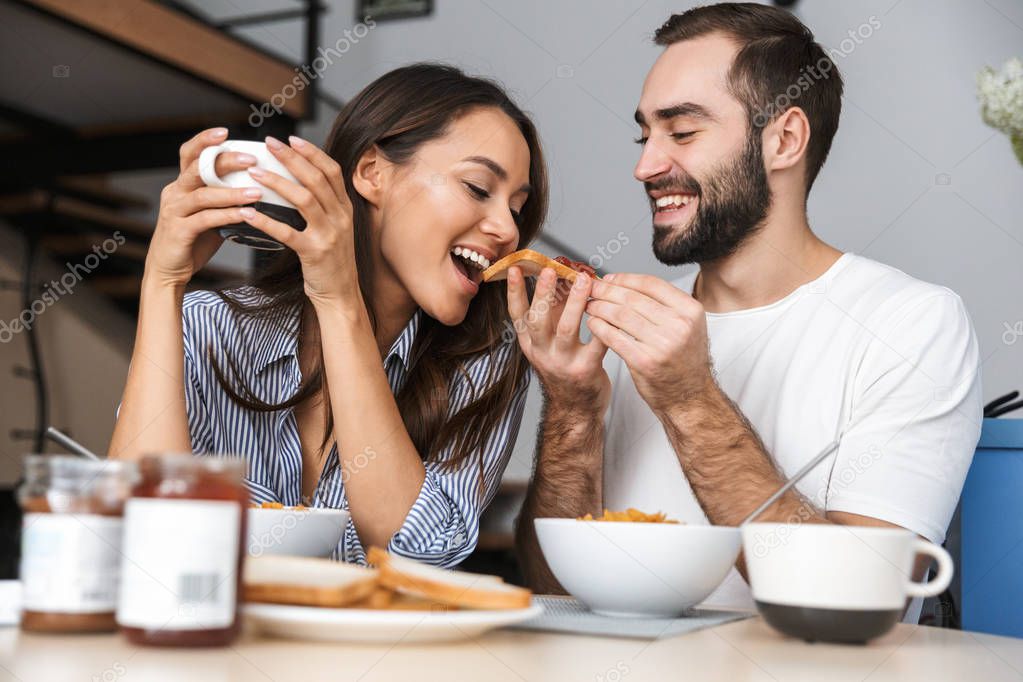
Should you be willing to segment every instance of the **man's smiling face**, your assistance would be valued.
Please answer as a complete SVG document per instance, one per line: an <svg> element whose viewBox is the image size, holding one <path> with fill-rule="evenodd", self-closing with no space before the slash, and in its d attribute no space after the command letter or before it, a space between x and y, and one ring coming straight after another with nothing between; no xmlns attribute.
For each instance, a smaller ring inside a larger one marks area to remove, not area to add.
<svg viewBox="0 0 1023 682"><path fill-rule="evenodd" d="M653 248L657 258L668 265L711 261L732 254L760 225L769 211L771 196L761 151L760 130L751 131L746 110L729 89L728 73L737 49L735 42L717 33L676 43L666 48L647 76L636 115L643 150L633 175L644 184L651 202L654 229Z"/></svg>

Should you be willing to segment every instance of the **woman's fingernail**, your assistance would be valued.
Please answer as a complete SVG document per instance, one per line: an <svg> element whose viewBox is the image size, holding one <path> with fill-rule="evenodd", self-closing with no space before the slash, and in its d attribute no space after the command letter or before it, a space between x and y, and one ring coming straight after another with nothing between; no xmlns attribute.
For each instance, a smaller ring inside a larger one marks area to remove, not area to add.
<svg viewBox="0 0 1023 682"><path fill-rule="evenodd" d="M264 139L267 145L271 150L279 150L283 148L284 144L272 136L268 136Z"/></svg>
<svg viewBox="0 0 1023 682"><path fill-rule="evenodd" d="M249 164L255 164L257 161L256 157L249 154L243 153L239 153L236 157L239 163L248 165Z"/></svg>
<svg viewBox="0 0 1023 682"><path fill-rule="evenodd" d="M239 208L239 212L243 218L247 219L251 219L255 217L256 212L254 209L247 207Z"/></svg>
<svg viewBox="0 0 1023 682"><path fill-rule="evenodd" d="M580 273L576 278L575 283L575 287L580 289L585 287L589 280L589 276L585 273Z"/></svg>
<svg viewBox="0 0 1023 682"><path fill-rule="evenodd" d="M260 177L264 176L264 171L257 166L248 169L249 174L255 177Z"/></svg>
<svg viewBox="0 0 1023 682"><path fill-rule="evenodd" d="M302 148L308 143L300 137L294 135L290 135L289 140L290 144L295 148Z"/></svg>
<svg viewBox="0 0 1023 682"><path fill-rule="evenodd" d="M211 132L210 135L213 138L222 138L227 136L228 132L227 128L222 127L218 127Z"/></svg>
<svg viewBox="0 0 1023 682"><path fill-rule="evenodd" d="M258 188L248 188L243 191L244 196L252 198L259 198L262 194L262 190Z"/></svg>
<svg viewBox="0 0 1023 682"><path fill-rule="evenodd" d="M612 281L614 277L614 274L609 274L605 276L602 278L606 281Z"/></svg>

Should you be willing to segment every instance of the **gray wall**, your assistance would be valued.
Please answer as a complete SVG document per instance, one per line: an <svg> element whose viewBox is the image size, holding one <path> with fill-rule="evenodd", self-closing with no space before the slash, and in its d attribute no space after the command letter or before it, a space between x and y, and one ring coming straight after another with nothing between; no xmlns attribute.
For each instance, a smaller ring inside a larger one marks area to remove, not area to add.
<svg viewBox="0 0 1023 682"><path fill-rule="evenodd" d="M996 66L1023 51L1023 4L1015 0L962 1L958 0L802 0L797 13L824 45L846 53L837 60L848 82L843 117L834 148L811 196L809 211L814 230L837 247L889 263L915 276L949 286L966 300L983 347L985 396L989 399L1023 384L1023 341L1005 344L1002 334L1023 316L1020 294L1023 289L1023 172L1002 135L982 125L974 93L974 74L985 64ZM680 272L659 266L649 252L649 214L641 190L630 174L638 154L632 117L644 76L658 52L648 38L667 16L695 4L691 2L583 0L437 0L433 17L377 24L322 73L323 88L346 99L379 74L412 60L445 60L502 81L535 116L546 145L553 186L550 232L589 255L624 231L631 241L608 265L611 270L651 272L674 278ZM301 34L297 23L247 29L247 36L300 60ZM321 42L328 47L355 27L354 2L331 2ZM508 477L526 476L532 447L534 401ZM324 108L324 119L305 131L306 137L322 143L332 115ZM204 1L203 8L221 17L239 14L235 4Z"/></svg>

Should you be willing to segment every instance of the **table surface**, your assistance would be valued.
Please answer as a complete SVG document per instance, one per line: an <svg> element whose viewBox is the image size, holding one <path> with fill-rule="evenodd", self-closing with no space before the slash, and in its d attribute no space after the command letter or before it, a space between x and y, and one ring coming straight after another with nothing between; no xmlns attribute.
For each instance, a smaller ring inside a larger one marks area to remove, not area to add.
<svg viewBox="0 0 1023 682"><path fill-rule="evenodd" d="M231 647L212 650L175 650L135 647L118 635L29 635L12 627L0 628L0 680L55 682L66 680L98 680L105 682L164 681L194 679L206 682L300 680L304 682L359 680L472 680L626 682L669 679L739 681L861 681L1023 680L1023 640L990 635L900 624L892 632L866 646L811 644L779 636L758 617L677 637L655 641L498 630L471 641L443 644L402 645L330 644L267 639L248 634Z"/></svg>

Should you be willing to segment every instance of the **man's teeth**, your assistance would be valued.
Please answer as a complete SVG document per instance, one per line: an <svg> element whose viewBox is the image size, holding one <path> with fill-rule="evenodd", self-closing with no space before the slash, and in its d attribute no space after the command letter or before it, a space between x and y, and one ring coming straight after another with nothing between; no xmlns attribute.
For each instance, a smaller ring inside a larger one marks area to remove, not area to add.
<svg viewBox="0 0 1023 682"><path fill-rule="evenodd" d="M655 204L658 209L672 207L687 206L692 199L694 195L685 195L679 194L677 195L669 195L660 197L655 200Z"/></svg>
<svg viewBox="0 0 1023 682"><path fill-rule="evenodd" d="M456 246L453 250L454 255L459 256L469 261L475 265L482 271L490 266L490 260L471 249Z"/></svg>

